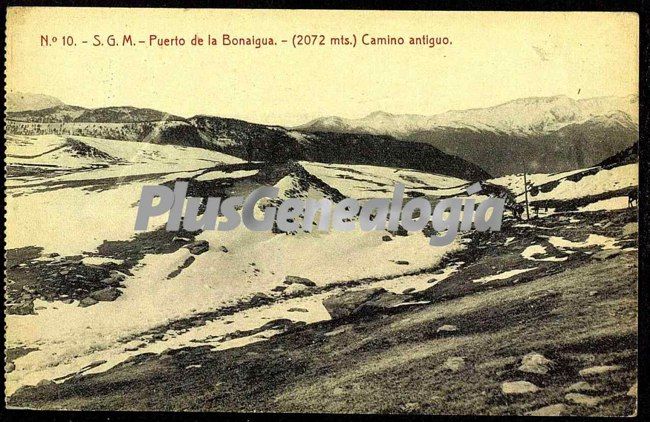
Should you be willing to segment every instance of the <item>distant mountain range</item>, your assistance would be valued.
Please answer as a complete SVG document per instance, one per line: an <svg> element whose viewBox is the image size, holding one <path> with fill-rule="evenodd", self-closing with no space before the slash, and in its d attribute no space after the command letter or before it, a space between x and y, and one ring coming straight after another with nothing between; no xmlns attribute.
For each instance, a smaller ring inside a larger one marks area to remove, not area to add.
<svg viewBox="0 0 650 422"><path fill-rule="evenodd" d="M6 112L7 132L19 134L38 134L53 133L202 147L253 160L276 161L301 160L405 167L473 180L485 177L525 172L552 173L593 166L638 142L638 96L606 97L576 100L563 96L518 99L490 108L451 111L433 116L398 115L377 111L361 119L321 118L292 129L251 123L240 120L201 115L185 118L151 109L131 107L108 107L91 109L63 104L52 97L46 97L56 106L40 108L46 102L29 100L40 105L38 109Z"/></svg>
<svg viewBox="0 0 650 422"><path fill-rule="evenodd" d="M638 96L632 95L625 97L605 97L577 100L564 96L521 98L494 107L464 110L456 110L430 116L406 114L392 114L381 111L374 112L363 118L357 119L346 119L338 117L323 117L294 128L300 130L315 132L367 133L381 135L389 135L399 138L404 138L419 132L441 129L464 129L480 132L490 132L522 137L548 134L570 124L578 124L596 116L606 115L616 111L624 112L632 122L638 123Z"/></svg>
<svg viewBox="0 0 650 422"><path fill-rule="evenodd" d="M496 176L524 171L533 172L556 172L591 166L628 147L638 140L638 95L622 97L605 97L577 100L564 96L525 98L511 101L494 107L448 112L432 116L412 115L397 115L378 111L360 119L345 119L337 117L326 117L314 120L294 129L311 132L366 133L393 136L400 139L432 145L447 153L455 155L474 163Z"/></svg>
<svg viewBox="0 0 650 422"><path fill-rule="evenodd" d="M234 119L200 115L186 119L154 110L129 107L112 107L92 109L66 105L60 105L50 108L34 111L8 112L6 120L6 131L10 134L32 135L51 134L86 136L100 138L198 147L221 152L245 159L257 161L285 162L295 160L348 164L364 164L407 168L457 177L468 180L481 180L491 176L478 166L457 157L447 154L432 146L399 140L389 136L362 134L319 133L315 134L299 132L281 127L256 124Z"/></svg>

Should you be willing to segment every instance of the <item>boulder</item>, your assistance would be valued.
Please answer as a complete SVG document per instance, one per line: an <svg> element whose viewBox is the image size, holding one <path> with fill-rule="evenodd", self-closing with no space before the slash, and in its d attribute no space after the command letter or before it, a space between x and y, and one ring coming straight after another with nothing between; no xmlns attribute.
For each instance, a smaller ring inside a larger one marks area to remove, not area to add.
<svg viewBox="0 0 650 422"><path fill-rule="evenodd" d="M105 284L111 286L117 286L120 284L120 280L119 280L115 278L109 277L101 280L99 281L103 284Z"/></svg>
<svg viewBox="0 0 650 422"><path fill-rule="evenodd" d="M349 329L349 325L345 325L331 331L325 333L324 336L328 337L335 336L341 334L345 332Z"/></svg>
<svg viewBox="0 0 650 422"><path fill-rule="evenodd" d="M374 314L382 311L388 309L393 308L405 302L404 301L402 296L391 292L384 292L371 300L364 303L356 310L356 313L361 314Z"/></svg>
<svg viewBox="0 0 650 422"><path fill-rule="evenodd" d="M287 287L283 290L282 294L286 296L298 296L302 295L308 291L309 291L309 287L306 286L301 284L292 284Z"/></svg>
<svg viewBox="0 0 650 422"><path fill-rule="evenodd" d="M370 288L370 289L350 291L346 291L336 295L331 296L323 300L323 305L333 319L344 318L355 314L366 313L370 313L393 306L401 302L400 297L394 293L390 293L382 288Z"/></svg>
<svg viewBox="0 0 650 422"><path fill-rule="evenodd" d="M43 379L36 384L36 387L46 387L51 385L55 385L56 383L51 380Z"/></svg>
<svg viewBox="0 0 650 422"><path fill-rule="evenodd" d="M566 391L573 392L589 392L597 390L592 386L592 385L587 382L583 381L581 381L573 384L572 384L566 388Z"/></svg>
<svg viewBox="0 0 650 422"><path fill-rule="evenodd" d="M285 277L284 284L290 285L295 284L301 284L305 286L311 287L315 287L316 283L306 278L295 276L291 276L289 275Z"/></svg>
<svg viewBox="0 0 650 422"><path fill-rule="evenodd" d="M108 287L103 289L90 293L89 297L97 301L114 301L120 296L121 292L113 287Z"/></svg>
<svg viewBox="0 0 650 422"><path fill-rule="evenodd" d="M263 293L255 293L249 302L253 305L261 305L269 303L273 300L272 299L271 297Z"/></svg>
<svg viewBox="0 0 650 422"><path fill-rule="evenodd" d="M209 250L209 242L205 240L200 240L188 244L183 247L187 248L190 252L191 254L195 255L199 255Z"/></svg>
<svg viewBox="0 0 650 422"><path fill-rule="evenodd" d="M393 240L391 236L389 235L385 235L383 236L382 237L382 241L391 241Z"/></svg>
<svg viewBox="0 0 650 422"><path fill-rule="evenodd" d="M583 369L579 371L579 374L584 377L600 375L615 371L622 369L622 366L616 365L602 365L600 366L595 366Z"/></svg>
<svg viewBox="0 0 650 422"><path fill-rule="evenodd" d="M502 392L507 395L518 394L522 394L535 393L541 389L531 382L521 380L519 381L510 381L502 383L501 388Z"/></svg>
<svg viewBox="0 0 650 422"><path fill-rule="evenodd" d="M305 313L310 312L306 309L305 308L293 307L289 309L288 308L287 312L298 312Z"/></svg>
<svg viewBox="0 0 650 422"><path fill-rule="evenodd" d="M602 250L592 255L592 259L601 261L604 260L610 259L617 256L621 254L623 252L619 249L609 249L607 250Z"/></svg>
<svg viewBox="0 0 650 422"><path fill-rule="evenodd" d="M86 307L91 306L98 303L98 301L90 297L86 297L86 298L81 299L78 306L81 307Z"/></svg>
<svg viewBox="0 0 650 422"><path fill-rule="evenodd" d="M567 409L566 405L562 404L555 404L543 407L536 410L525 413L525 416L563 416L567 414Z"/></svg>
<svg viewBox="0 0 650 422"><path fill-rule="evenodd" d="M118 281L119 282L124 281L126 278L126 274L120 272L116 270L111 270L109 273L110 278L111 278Z"/></svg>
<svg viewBox="0 0 650 422"><path fill-rule="evenodd" d="M408 294L414 292L416 289L413 287L410 288L404 289L402 293L404 294Z"/></svg>
<svg viewBox="0 0 650 422"><path fill-rule="evenodd" d="M394 264L401 265L409 265L409 262L407 261L402 260L393 261L396 263Z"/></svg>
<svg viewBox="0 0 650 422"><path fill-rule="evenodd" d="M636 235L638 232L638 223L636 222L626 224L623 228L622 231L623 236L629 236Z"/></svg>
<svg viewBox="0 0 650 422"><path fill-rule="evenodd" d="M15 369L15 364L12 362L8 362L5 366L5 373L7 373L7 374L14 371Z"/></svg>
<svg viewBox="0 0 650 422"><path fill-rule="evenodd" d="M458 330L457 326L449 324L445 324L447 325L443 325L437 329L436 333L445 332L454 332L458 331Z"/></svg>
<svg viewBox="0 0 650 422"><path fill-rule="evenodd" d="M578 393L570 393L565 395L565 399L570 402L577 404L591 407L599 404L604 398L589 396L584 394Z"/></svg>
<svg viewBox="0 0 650 422"><path fill-rule="evenodd" d="M443 363L443 368L449 370L453 372L457 372L465 368L465 359L462 357L450 357Z"/></svg>
<svg viewBox="0 0 650 422"><path fill-rule="evenodd" d="M224 245L220 246L220 250L225 253L228 253L228 249L224 246L222 246Z"/></svg>
<svg viewBox="0 0 650 422"><path fill-rule="evenodd" d="M635 382L634 385L631 386L627 393L627 396L633 397L637 397L638 395L638 382Z"/></svg>
<svg viewBox="0 0 650 422"><path fill-rule="evenodd" d="M542 355L535 352L531 352L522 358L521 364L518 368L519 371L530 373L541 374L547 374L552 366L553 362Z"/></svg>

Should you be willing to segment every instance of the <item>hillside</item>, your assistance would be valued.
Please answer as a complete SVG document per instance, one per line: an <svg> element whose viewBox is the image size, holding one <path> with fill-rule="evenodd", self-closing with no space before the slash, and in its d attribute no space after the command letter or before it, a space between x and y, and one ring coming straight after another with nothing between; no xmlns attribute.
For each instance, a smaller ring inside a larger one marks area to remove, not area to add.
<svg viewBox="0 0 650 422"><path fill-rule="evenodd" d="M525 171L546 173L567 171L592 166L628 147L638 141L638 129L631 121L628 116L620 112L615 112L605 116L597 116L580 123L571 123L551 133L534 135L525 137L490 131L479 131L461 128L455 129L438 129L416 133L408 137L408 140L430 144L449 154L456 155L482 167L491 174L497 176ZM503 161L504 155L510 158Z"/></svg>

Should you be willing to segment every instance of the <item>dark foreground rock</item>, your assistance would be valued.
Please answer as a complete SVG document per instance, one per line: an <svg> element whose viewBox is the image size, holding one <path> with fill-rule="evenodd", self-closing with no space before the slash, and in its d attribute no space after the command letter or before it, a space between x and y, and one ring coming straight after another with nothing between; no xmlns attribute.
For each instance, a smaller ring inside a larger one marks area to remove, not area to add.
<svg viewBox="0 0 650 422"><path fill-rule="evenodd" d="M340 294L326 298L323 302L325 308L333 319L338 319L347 317L354 315L371 314L381 310L390 308L403 302L402 296L389 292L382 288L372 288L358 291L346 291Z"/></svg>
<svg viewBox="0 0 650 422"><path fill-rule="evenodd" d="M295 276L293 276L289 275L285 277L284 284L290 285L295 284L301 284L305 286L311 287L315 287L316 283L306 278Z"/></svg>
<svg viewBox="0 0 650 422"><path fill-rule="evenodd" d="M209 242L205 240L200 240L188 244L183 247L185 247L194 255L199 255L209 250Z"/></svg>

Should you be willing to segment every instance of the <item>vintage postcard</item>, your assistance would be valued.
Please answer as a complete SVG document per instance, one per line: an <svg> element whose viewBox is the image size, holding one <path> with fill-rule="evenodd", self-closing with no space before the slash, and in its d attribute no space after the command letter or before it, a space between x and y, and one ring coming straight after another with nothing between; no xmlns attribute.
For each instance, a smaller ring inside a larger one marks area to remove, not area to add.
<svg viewBox="0 0 650 422"><path fill-rule="evenodd" d="M639 16L634 13L590 12L481 12L8 7L6 17L5 106L5 403L13 409L457 415L630 416L637 413L639 112Z"/></svg>

